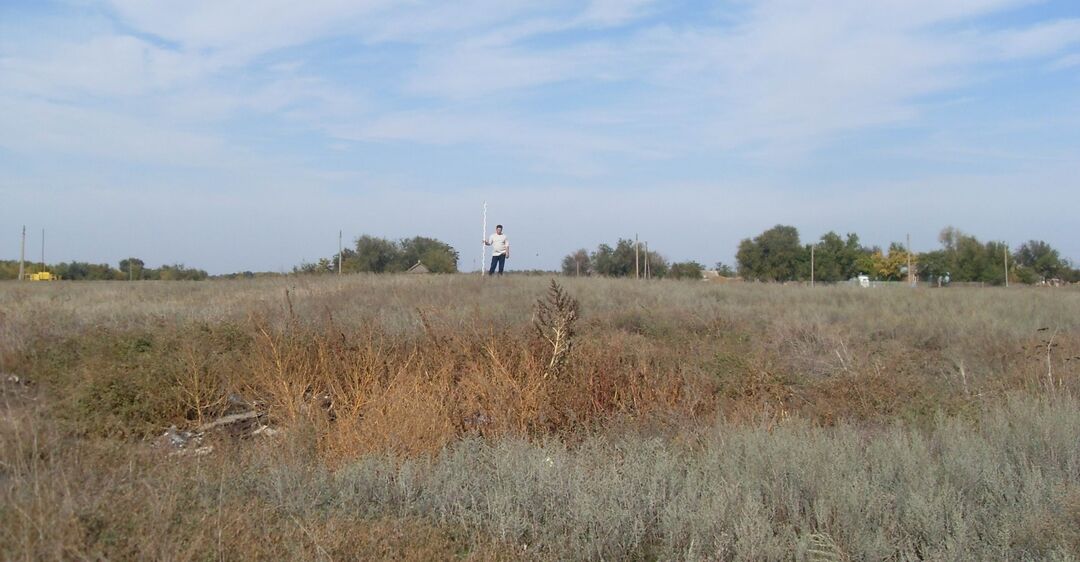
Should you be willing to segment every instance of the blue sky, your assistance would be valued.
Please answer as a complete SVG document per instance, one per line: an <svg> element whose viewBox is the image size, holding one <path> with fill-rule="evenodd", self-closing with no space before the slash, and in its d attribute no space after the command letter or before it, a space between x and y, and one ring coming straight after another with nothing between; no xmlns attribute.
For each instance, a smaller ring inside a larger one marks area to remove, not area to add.
<svg viewBox="0 0 1080 562"><path fill-rule="evenodd" d="M910 234L914 250L935 250L940 229L950 224L985 240L1045 240L1080 261L1075 215L1080 207L1080 5L1074 1L984 0L734 0L727 2L514 1L412 2L324 0L1 1L0 12L0 222L5 233L0 257L16 257L21 224L30 227L32 256L39 230L46 228L48 260L115 262L132 254L154 265L179 262L213 271L279 270L337 252L337 235L435 236L457 247L463 270L477 267L482 201L489 202L489 224L505 223L514 251L512 268L556 268L563 254L637 234L671 259L731 263L738 241L779 223L797 226L805 242L830 230L859 233L865 243L885 246Z"/></svg>

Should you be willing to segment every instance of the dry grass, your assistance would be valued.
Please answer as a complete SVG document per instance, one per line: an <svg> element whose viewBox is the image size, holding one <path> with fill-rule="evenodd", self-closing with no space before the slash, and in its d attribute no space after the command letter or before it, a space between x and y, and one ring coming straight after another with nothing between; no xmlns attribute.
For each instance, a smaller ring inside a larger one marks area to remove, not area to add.
<svg viewBox="0 0 1080 562"><path fill-rule="evenodd" d="M0 284L0 371L29 377L36 386L5 386L0 465L0 550L17 558L517 558L792 558L833 545L839 558L965 558L963 551L1011 557L1076 556L1080 536L1065 530L1079 516L1075 409L1080 342L1080 292L1026 289L870 290L566 278L563 293L550 293L547 278L350 276L195 283L118 283ZM190 428L231 410L240 399L265 411L286 436L264 441L219 438L210 457L169 458L145 442L171 424ZM1041 435L1030 448L1017 426Z"/></svg>

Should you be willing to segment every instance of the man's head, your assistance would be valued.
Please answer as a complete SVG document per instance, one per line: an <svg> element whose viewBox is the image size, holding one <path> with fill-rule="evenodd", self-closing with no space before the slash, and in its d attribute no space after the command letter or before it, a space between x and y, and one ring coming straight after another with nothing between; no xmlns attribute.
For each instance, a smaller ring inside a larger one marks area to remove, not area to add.
<svg viewBox="0 0 1080 562"><path fill-rule="evenodd" d="M496 226L496 233L498 234L502 234L503 228L503 227L501 224Z"/></svg>

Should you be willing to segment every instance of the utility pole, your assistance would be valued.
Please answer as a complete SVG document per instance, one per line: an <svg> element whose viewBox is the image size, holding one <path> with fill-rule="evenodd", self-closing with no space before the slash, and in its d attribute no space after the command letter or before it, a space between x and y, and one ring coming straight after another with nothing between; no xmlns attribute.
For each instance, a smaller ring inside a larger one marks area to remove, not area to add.
<svg viewBox="0 0 1080 562"><path fill-rule="evenodd" d="M644 278L649 280L650 276L650 265L648 245L647 240L644 244L644 256L645 260L644 267Z"/></svg>
<svg viewBox="0 0 1080 562"><path fill-rule="evenodd" d="M25 258L26 227L23 224L22 230L22 234L20 254L19 269L19 273L18 277L19 281L23 281L25 274L25 268L24 264Z"/></svg>
<svg viewBox="0 0 1080 562"><path fill-rule="evenodd" d="M912 252L910 240L910 235L909 232L906 236L907 272L908 282L909 286L914 287L915 285L915 281L914 272L912 268Z"/></svg>
<svg viewBox="0 0 1080 562"><path fill-rule="evenodd" d="M635 279L640 279L639 249L640 245L638 239L638 235L639 234L635 233Z"/></svg>
<svg viewBox="0 0 1080 562"><path fill-rule="evenodd" d="M342 230L339 230L339 248L338 257L337 272L339 275L342 274L342 268L343 258L342 254L343 250L342 241Z"/></svg>
<svg viewBox="0 0 1080 562"><path fill-rule="evenodd" d="M1009 286L1008 273L1008 248L1007 244L1003 244L1004 248L1003 250L1004 258L1005 287L1007 288Z"/></svg>
<svg viewBox="0 0 1080 562"><path fill-rule="evenodd" d="M815 285L815 246L816 245L812 244L810 250L811 248L811 270L810 272L811 282L812 289Z"/></svg>

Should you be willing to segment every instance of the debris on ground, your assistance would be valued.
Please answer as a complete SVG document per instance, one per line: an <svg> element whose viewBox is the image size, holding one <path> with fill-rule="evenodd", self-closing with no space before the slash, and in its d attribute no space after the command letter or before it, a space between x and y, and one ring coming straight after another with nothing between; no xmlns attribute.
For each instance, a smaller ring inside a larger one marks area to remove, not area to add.
<svg viewBox="0 0 1080 562"><path fill-rule="evenodd" d="M270 437L274 436L282 431L268 425L262 425L253 431L252 430L252 435L262 435Z"/></svg>
<svg viewBox="0 0 1080 562"><path fill-rule="evenodd" d="M211 433L225 434L235 438L270 437L279 434L283 430L272 427L264 422L265 414L257 411L247 411L223 416L203 424L191 431L181 430L175 425L171 426L159 437L154 441L153 446L170 450L169 456L202 456L212 453L215 448L211 445L203 445L204 438Z"/></svg>
<svg viewBox="0 0 1080 562"><path fill-rule="evenodd" d="M202 436L193 432L179 430L175 425L171 425L154 443L160 446L167 446L176 449L186 448L190 444L198 445L202 441Z"/></svg>
<svg viewBox="0 0 1080 562"><path fill-rule="evenodd" d="M33 384L29 379L14 374L0 373L0 380L3 384L3 386L29 386Z"/></svg>
<svg viewBox="0 0 1080 562"><path fill-rule="evenodd" d="M25 377L13 374L5 373L0 373L0 396L12 398L20 402L31 402L37 400L37 395L33 381Z"/></svg>
<svg viewBox="0 0 1080 562"><path fill-rule="evenodd" d="M212 453L215 448L211 445L207 445L194 448L189 448L174 450L169 453L169 457L180 456L203 456Z"/></svg>
<svg viewBox="0 0 1080 562"><path fill-rule="evenodd" d="M201 433L217 430L225 430L231 434L238 435L250 434L253 427L259 426L259 419L265 415L255 411L248 411L240 413L223 416L200 426L195 431Z"/></svg>

